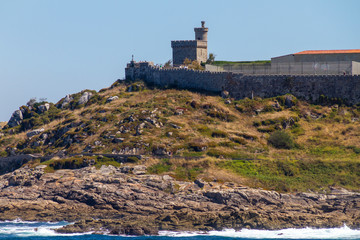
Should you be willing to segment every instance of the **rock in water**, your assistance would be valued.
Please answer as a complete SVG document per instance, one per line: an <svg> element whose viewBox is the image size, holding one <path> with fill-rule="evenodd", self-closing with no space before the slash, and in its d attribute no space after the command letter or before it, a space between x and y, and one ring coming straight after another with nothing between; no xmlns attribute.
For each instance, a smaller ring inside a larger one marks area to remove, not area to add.
<svg viewBox="0 0 360 240"><path fill-rule="evenodd" d="M21 111L20 110L16 110L12 115L8 123L8 124L9 127L13 127L17 126L21 124L23 119L23 115Z"/></svg>

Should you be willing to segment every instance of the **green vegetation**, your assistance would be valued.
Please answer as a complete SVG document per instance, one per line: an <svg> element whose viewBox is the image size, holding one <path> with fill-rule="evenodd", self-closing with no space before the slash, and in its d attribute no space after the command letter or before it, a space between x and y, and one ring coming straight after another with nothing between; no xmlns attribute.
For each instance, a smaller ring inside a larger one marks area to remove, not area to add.
<svg viewBox="0 0 360 240"><path fill-rule="evenodd" d="M152 174L160 174L165 172L169 172L171 167L171 163L170 163L169 159L162 159L160 163L153 165L148 168L148 172Z"/></svg>
<svg viewBox="0 0 360 240"><path fill-rule="evenodd" d="M108 153L131 154L138 152L146 156L140 160L136 157L128 157L128 164L143 164L148 166L148 174L168 174L178 179L191 181L197 178L215 178L221 181L236 180L247 185L283 191L319 191L333 185L359 191L360 127L360 106L346 106L343 101L321 97L321 104L313 104L297 99L291 95L278 96L273 98L231 99L230 103L218 96L173 89L158 89L141 81L118 81L110 87L97 92L88 90L93 95L86 104L76 104L84 91L70 95L73 99L66 107L61 108L62 99L56 104L50 103L49 111L40 111L39 107L46 102L29 102L30 106L22 106L24 119L20 126L10 128L6 126L0 130L0 157L16 154L29 154L52 155L62 151L68 154L93 153L102 155ZM47 171L55 171L59 169L73 169L91 165L98 167L108 165L121 166L113 158L84 156L46 161ZM44 128L43 132L30 137L25 136L27 132L37 128ZM118 96L117 100L107 101L108 97ZM216 176L220 171L222 175Z"/></svg>
<svg viewBox="0 0 360 240"><path fill-rule="evenodd" d="M56 170L63 169L77 169L89 166L94 166L98 168L99 168L103 165L112 165L116 167L120 167L120 163L111 158L109 158L101 156L94 156L90 157L73 157L62 159L53 159L40 163L43 165L47 165L46 169L44 170L47 172L52 172Z"/></svg>
<svg viewBox="0 0 360 240"><path fill-rule="evenodd" d="M330 162L318 160L279 160L275 161L257 160L248 161L240 160L233 160L231 161L223 161L219 163L219 166L233 171L243 176L249 177L248 185L249 184L254 187L259 186L269 189L283 192L306 191L312 190L314 191L327 190L329 186L339 186L348 188L354 190L359 190L360 186L360 163L357 161L332 161Z"/></svg>
<svg viewBox="0 0 360 240"><path fill-rule="evenodd" d="M283 131L275 131L275 132L271 134L268 140L269 143L273 146L277 148L284 149L291 149L295 147L295 144L292 138L287 132Z"/></svg>

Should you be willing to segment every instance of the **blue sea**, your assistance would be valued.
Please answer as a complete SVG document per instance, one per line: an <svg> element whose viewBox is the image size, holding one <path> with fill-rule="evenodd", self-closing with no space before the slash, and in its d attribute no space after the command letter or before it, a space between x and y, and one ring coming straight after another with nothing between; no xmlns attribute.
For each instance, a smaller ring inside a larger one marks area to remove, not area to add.
<svg viewBox="0 0 360 240"><path fill-rule="evenodd" d="M82 234L58 234L53 229L69 224L65 222L50 223L38 222L25 222L18 220L14 221L10 221L0 222L0 239L7 239L42 240L46 239L53 240L103 240L208 240L219 240L242 239L246 240L259 239L296 239L300 240L321 239L355 239L360 240L360 229L356 230L352 230L346 226L340 228L324 229L314 229L310 228L298 229L286 229L273 231L265 230L252 230L244 229L240 231L230 230L232 229L221 231L212 231L207 233L199 232L184 232L180 233L172 232L161 232L159 236L144 236L138 237L122 236L100 235L90 233Z"/></svg>

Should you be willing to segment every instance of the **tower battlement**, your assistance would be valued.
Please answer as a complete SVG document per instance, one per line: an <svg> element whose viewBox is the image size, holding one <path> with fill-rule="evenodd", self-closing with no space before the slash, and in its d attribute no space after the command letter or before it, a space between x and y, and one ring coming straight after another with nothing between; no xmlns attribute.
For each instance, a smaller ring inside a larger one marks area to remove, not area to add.
<svg viewBox="0 0 360 240"><path fill-rule="evenodd" d="M207 36L208 28L205 27L205 21L201 21L202 26L199 28L194 28L195 34L195 40L176 40L171 42L171 46L173 50L173 65L176 66L182 65L186 58L190 59L191 61L195 60L199 62L206 62L207 58Z"/></svg>
<svg viewBox="0 0 360 240"><path fill-rule="evenodd" d="M195 40L174 40L176 41L171 41L171 46L172 48L177 47L192 47L207 48L207 42L203 41Z"/></svg>

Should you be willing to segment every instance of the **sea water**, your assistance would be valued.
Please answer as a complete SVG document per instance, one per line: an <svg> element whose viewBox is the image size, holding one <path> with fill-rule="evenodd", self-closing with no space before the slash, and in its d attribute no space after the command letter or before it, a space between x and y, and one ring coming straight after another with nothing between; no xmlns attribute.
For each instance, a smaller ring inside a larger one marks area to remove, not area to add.
<svg viewBox="0 0 360 240"><path fill-rule="evenodd" d="M230 229L222 231L198 232L172 232L166 231L160 232L159 236L142 236L138 237L103 235L99 235L90 233L80 234L60 234L55 232L54 229L61 227L67 224L66 222L49 223L39 222L25 222L18 220L14 221L8 221L0 222L0 239L14 239L38 240L42 239L57 240L83 240L87 239L94 240L147 240L206 240L204 239L214 240L247 239L245 240L260 239L299 239L303 240L312 239L355 239L360 240L360 229L355 230L344 226L340 228L320 229L305 228L301 229L286 229L273 231L267 230L254 230L244 229L240 231L237 231Z"/></svg>

